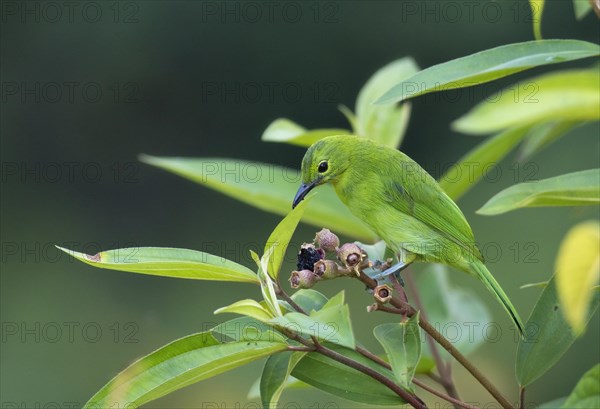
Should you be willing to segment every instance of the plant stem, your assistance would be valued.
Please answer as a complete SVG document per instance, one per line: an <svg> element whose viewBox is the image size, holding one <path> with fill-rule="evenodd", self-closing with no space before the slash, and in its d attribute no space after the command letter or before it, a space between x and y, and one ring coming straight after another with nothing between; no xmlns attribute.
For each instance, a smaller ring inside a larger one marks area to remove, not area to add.
<svg viewBox="0 0 600 409"><path fill-rule="evenodd" d="M477 379L480 384L497 400L504 409L513 409L513 406L489 380L481 371L477 368L430 324L426 321L421 321L420 325L425 331L431 335L433 339L441 345L445 349L466 369L470 372L473 377Z"/></svg>
<svg viewBox="0 0 600 409"><path fill-rule="evenodd" d="M426 409L427 407L424 402L420 400L417 396L413 395L402 388L392 381L375 370L336 352L320 344L316 349L317 352L329 357L345 365L353 368L373 378L386 386L397 394L408 403L415 408L422 409Z"/></svg>
<svg viewBox="0 0 600 409"><path fill-rule="evenodd" d="M413 378L413 383L418 386L427 391L441 398L460 407L468 409L477 409L477 408L459 400L459 399L449 396L443 393L437 391L416 378ZM376 363L388 369L392 369L390 364L385 361L364 348L357 346L356 351Z"/></svg>
<svg viewBox="0 0 600 409"><path fill-rule="evenodd" d="M525 397L525 387L521 387L520 389L519 400L519 409L524 409Z"/></svg>
<svg viewBox="0 0 600 409"><path fill-rule="evenodd" d="M427 409L426 405L417 396L412 394L405 390L388 378L371 368L351 359L332 350L321 344L315 337L311 337L313 342L308 341L289 329L283 328L279 329L290 338L304 345L306 347L297 347L289 346L287 350L294 350L314 352L327 356L334 360L359 371L371 377L386 386L398 395L405 401L417 409ZM288 294L278 285L276 293L284 299L297 311L306 315L306 313L298 304L294 302Z"/></svg>
<svg viewBox="0 0 600 409"><path fill-rule="evenodd" d="M391 370L391 365L387 362L371 352L366 349L359 346L358 346L354 349L362 355L376 363L386 368Z"/></svg>
<svg viewBox="0 0 600 409"><path fill-rule="evenodd" d="M278 283L276 290L276 294L288 302L288 304L298 312L305 315L309 315L283 290L279 284ZM314 344L316 345L320 345L320 343L317 337L313 335L311 335L311 339L312 339Z"/></svg>
<svg viewBox="0 0 600 409"><path fill-rule="evenodd" d="M441 383L448 395L458 400L460 400L458 393L451 374L451 364L444 361L441 356L434 340L429 334L426 334L427 341L440 375ZM420 313L420 318L428 322L428 318L422 304L419 293L411 274L407 271L404 276L406 282L411 292L414 301Z"/></svg>
<svg viewBox="0 0 600 409"><path fill-rule="evenodd" d="M432 394L452 403L457 407L468 409L479 409L475 406L470 405L467 403L463 402L458 399L452 397L438 391L421 381L415 378L414 377L413 383L418 386Z"/></svg>
<svg viewBox="0 0 600 409"><path fill-rule="evenodd" d="M382 311L395 314L399 314L402 315L403 311L399 309L391 307L388 306L383 304L377 303L375 303L368 307L368 311L370 312L375 311Z"/></svg>
<svg viewBox="0 0 600 409"><path fill-rule="evenodd" d="M308 315L282 288L281 288L280 284L277 284L276 293L276 295L280 296L282 298L296 310L296 311L301 313L305 315Z"/></svg>
<svg viewBox="0 0 600 409"><path fill-rule="evenodd" d="M445 349L466 369L471 373L473 377L477 379L480 384L493 396L504 409L514 409L512 405L490 381L463 355L441 334L425 319L419 319L419 326L426 332L440 345ZM406 312L407 316L412 317L417 311L411 306L403 302L395 296L389 302L395 307ZM377 285L376 281L365 274L361 272L359 279L362 282L370 289L374 289Z"/></svg>
<svg viewBox="0 0 600 409"><path fill-rule="evenodd" d="M442 384L442 380L441 379L438 375L431 372L426 375L435 382L441 385Z"/></svg>
<svg viewBox="0 0 600 409"><path fill-rule="evenodd" d="M375 370L336 352L320 344L315 344L303 338L294 332L286 328L280 327L279 330L290 338L304 345L307 348L302 348L303 351L307 350L327 356L334 360L359 371L371 377L387 387L416 409L427 409L426 405L416 396L408 392L388 378Z"/></svg>

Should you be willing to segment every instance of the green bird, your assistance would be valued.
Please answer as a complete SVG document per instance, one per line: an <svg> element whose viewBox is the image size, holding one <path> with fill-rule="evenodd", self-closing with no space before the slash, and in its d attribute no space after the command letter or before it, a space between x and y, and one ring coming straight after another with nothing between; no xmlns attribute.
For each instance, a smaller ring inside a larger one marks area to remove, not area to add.
<svg viewBox="0 0 600 409"><path fill-rule="evenodd" d="M314 187L331 182L338 196L351 212L370 226L373 230L398 256L399 263L381 274L377 278L400 271L414 261L441 263L458 269L478 278L503 306L523 336L523 325L517 312L505 293L484 264L484 259L476 246L472 230L460 209L442 189L433 177L408 156L401 152L365 138L348 135L326 137L312 145L307 151L302 162L302 183L293 201L294 208Z"/></svg>

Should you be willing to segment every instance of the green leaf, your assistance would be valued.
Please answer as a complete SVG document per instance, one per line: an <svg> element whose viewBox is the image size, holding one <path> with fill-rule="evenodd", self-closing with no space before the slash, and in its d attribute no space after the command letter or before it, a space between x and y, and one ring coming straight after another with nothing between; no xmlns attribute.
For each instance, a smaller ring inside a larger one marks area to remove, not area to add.
<svg viewBox="0 0 600 409"><path fill-rule="evenodd" d="M315 290L311 289L302 289L297 291L291 296L292 300L300 306L305 312L310 313L313 311L317 311L323 308L323 307L328 301L327 297L321 293Z"/></svg>
<svg viewBox="0 0 600 409"><path fill-rule="evenodd" d="M283 389L286 390L294 389L295 390L306 389L311 388L311 386L297 379L292 376L288 376L287 380L284 385ZM260 399L260 385L261 379L259 376L251 386L249 390L247 395L247 399L251 400Z"/></svg>
<svg viewBox="0 0 600 409"><path fill-rule="evenodd" d="M532 11L532 16L534 36L536 40L542 40L541 25L542 18L542 14L544 9L545 1L543 0L528 0Z"/></svg>
<svg viewBox="0 0 600 409"><path fill-rule="evenodd" d="M55 246L60 250L87 264L100 268L160 276L203 280L230 281L260 283L253 271L241 265L218 256L192 250L171 248L145 247L119 249L101 252L94 255L90 255Z"/></svg>
<svg viewBox="0 0 600 409"><path fill-rule="evenodd" d="M391 88L375 103L380 104L397 102L414 97L432 92L466 87L484 83L535 67L580 59L600 55L600 47L592 43L576 40L541 40L505 45L453 60L427 68Z"/></svg>
<svg viewBox="0 0 600 409"><path fill-rule="evenodd" d="M573 0L573 3L576 19L579 20L583 19L589 12L592 8L589 0Z"/></svg>
<svg viewBox="0 0 600 409"><path fill-rule="evenodd" d="M321 310L310 313L310 318L319 324L317 337L320 337L320 333L326 335L322 339L350 348L355 348L355 339L351 325L349 309L348 305L343 305L328 307L326 305ZM333 331L332 336L327 335ZM330 301L334 301L333 297Z"/></svg>
<svg viewBox="0 0 600 409"><path fill-rule="evenodd" d="M272 254L269 260L268 267L268 272L270 276L277 280L280 271L281 265L284 259L286 250L294 232L305 210L305 205L315 196L309 196L294 208L276 227L272 232L267 241L264 248L265 255L272 248Z"/></svg>
<svg viewBox="0 0 600 409"><path fill-rule="evenodd" d="M357 127L356 133L390 147L395 148L400 146L410 118L410 104L408 103L397 106L393 105L373 105L374 101L383 95L391 86L408 78L418 72L419 68L414 60L409 57L404 57L389 64L380 69L371 77L360 91L357 98L356 105Z"/></svg>
<svg viewBox="0 0 600 409"><path fill-rule="evenodd" d="M268 309L273 316L281 316L283 315L278 301L275 289L275 284L267 272L268 267L275 248L274 247L270 247L261 258L258 267L257 275L260 281L262 295Z"/></svg>
<svg viewBox="0 0 600 409"><path fill-rule="evenodd" d="M324 310L328 308L341 308L344 306L345 300L345 291L343 290L339 292L335 295L335 296L329 299L319 310Z"/></svg>
<svg viewBox="0 0 600 409"><path fill-rule="evenodd" d="M142 155L140 161L161 168L216 190L243 202L263 210L284 216L288 214L291 209L292 202L301 180L300 173L296 170L263 163L229 159L207 158L161 158ZM302 220L320 228L324 227L360 240L371 241L377 236L365 224L353 215L339 199L330 185L317 188L318 193L306 209Z"/></svg>
<svg viewBox="0 0 600 409"><path fill-rule="evenodd" d="M562 407L566 409L579 409L600 408L600 364L596 364L595 366L585 373L583 377L581 378L568 398Z"/></svg>
<svg viewBox="0 0 600 409"><path fill-rule="evenodd" d="M390 323L382 324L374 328L373 332L376 338L383 347L389 359L396 380L406 389L412 390L411 386L414 375L421 356L421 343L420 330L418 322L419 318L418 313L406 321L397 323Z"/></svg>
<svg viewBox="0 0 600 409"><path fill-rule="evenodd" d="M548 285L548 281L543 281L541 282L531 283L525 284L520 286L520 289L539 288L544 288Z"/></svg>
<svg viewBox="0 0 600 409"><path fill-rule="evenodd" d="M451 198L456 201L469 190L494 166L514 148L523 138L531 127L518 127L500 133L486 140L478 145L464 156L445 173L440 180L440 185Z"/></svg>
<svg viewBox="0 0 600 409"><path fill-rule="evenodd" d="M500 192L487 201L476 213L483 215L496 215L517 209L527 207L566 206L577 206L592 205L600 203L600 168L571 173L537 181L526 182L514 185Z"/></svg>
<svg viewBox="0 0 600 409"><path fill-rule="evenodd" d="M496 98L491 98L479 104L468 113L452 123L452 127L458 131L471 134L483 134L496 132L509 128L556 120L573 121L595 121L600 119L600 93L597 92L600 87L600 77L597 69L567 70L547 74L515 84L501 91Z"/></svg>
<svg viewBox="0 0 600 409"><path fill-rule="evenodd" d="M556 280L554 276L541 294L532 312L526 325L526 339L519 341L517 352L516 373L519 384L524 387L530 384L541 376L556 363L569 348L577 338L573 333L564 318L558 298L556 288ZM586 323L590 320L600 305L600 292L595 292L586 319Z"/></svg>
<svg viewBox="0 0 600 409"><path fill-rule="evenodd" d="M213 312L214 314L229 313L235 313L251 317L263 322L266 322L273 318L273 314L272 314L256 301L251 299L245 299L236 302L228 306L222 307Z"/></svg>
<svg viewBox="0 0 600 409"><path fill-rule="evenodd" d="M295 293L292 298L309 316L295 312L288 313L283 316L271 320L271 322L279 326L292 330L297 333L307 336L314 336L323 340L354 348L355 346L355 340L351 325L348 306L344 304L344 291L340 291L337 295L328 300L325 296L318 292L310 289L305 289Z"/></svg>
<svg viewBox="0 0 600 409"><path fill-rule="evenodd" d="M280 397L287 384L288 379L291 372L299 361L307 354L303 352L288 352L290 351L271 355L266 362L260 380L260 395L263 407L264 409L276 408Z"/></svg>
<svg viewBox="0 0 600 409"><path fill-rule="evenodd" d="M355 340L349 316L349 310L347 305L325 308L318 311L313 311L309 316L299 313L293 312L285 314L283 317L277 317L270 320L273 324L287 329L308 337L314 336L321 340L333 343L351 348L355 348Z"/></svg>
<svg viewBox="0 0 600 409"><path fill-rule="evenodd" d="M219 334L226 337L230 340L236 341L255 342L259 341L280 342L286 342L287 338L274 329L272 326L267 325L262 322L247 316L245 317L240 317L221 323L210 330L214 334Z"/></svg>
<svg viewBox="0 0 600 409"><path fill-rule="evenodd" d="M485 335L492 319L485 305L477 295L464 289L450 285L452 272L445 265L432 264L414 274L416 286L419 290L424 309L427 313L428 321L439 331L463 354L468 354L486 341ZM430 358L431 353L427 347L423 354ZM446 357L450 358L446 351L440 349L440 353Z"/></svg>
<svg viewBox="0 0 600 409"><path fill-rule="evenodd" d="M594 291L593 287L600 281L600 224L596 221L588 221L577 225L570 230L564 239L560 247L556 263L556 282L559 300L567 322L571 325L576 335L580 335L584 332L587 313Z"/></svg>
<svg viewBox="0 0 600 409"><path fill-rule="evenodd" d="M291 120L284 118L279 118L271 123L264 132L261 138L262 141L273 142L281 142L306 147L308 147L317 141L328 136L351 134L350 130L340 129L318 129L309 131Z"/></svg>
<svg viewBox="0 0 600 409"><path fill-rule="evenodd" d="M85 408L138 406L189 385L243 365L250 362L286 349L288 344L277 342L270 342L260 341L253 343L243 342L219 343L210 332L204 332L185 337L168 344L134 363L116 376L98 392L86 403Z"/></svg>
<svg viewBox="0 0 600 409"><path fill-rule="evenodd" d="M400 405L405 403L400 397L382 384L365 374L323 355L315 353L308 353L296 366L292 372L293 376L312 386L329 393L342 398L371 405ZM374 363L360 354L353 350L332 344L326 344L327 347L378 372L391 379L395 378L392 372Z"/></svg>
<svg viewBox="0 0 600 409"><path fill-rule="evenodd" d="M520 148L517 156L519 161L523 161L530 157L566 133L582 124L582 122L570 121L551 121L534 126L528 133Z"/></svg>

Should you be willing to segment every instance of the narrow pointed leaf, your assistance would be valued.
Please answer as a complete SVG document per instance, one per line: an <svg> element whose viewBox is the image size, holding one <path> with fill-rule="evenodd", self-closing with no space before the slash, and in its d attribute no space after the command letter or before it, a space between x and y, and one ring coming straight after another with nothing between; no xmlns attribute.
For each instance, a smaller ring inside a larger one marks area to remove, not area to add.
<svg viewBox="0 0 600 409"><path fill-rule="evenodd" d="M260 341L253 343L244 342L220 343L209 333L200 333L185 337L168 344L134 363L115 377L88 401L84 407L91 408L114 406L123 407L131 406L136 407L186 386L211 377L282 350L287 348L286 343Z"/></svg>
<svg viewBox="0 0 600 409"><path fill-rule="evenodd" d="M548 281L543 281L541 282L531 283L525 284L520 286L520 289L539 288L544 288L548 285Z"/></svg>
<svg viewBox="0 0 600 409"><path fill-rule="evenodd" d="M268 321L273 318L273 314L272 314L256 301L251 299L244 299L236 302L230 305L217 309L213 314L230 313L235 313L251 317L263 322Z"/></svg>
<svg viewBox="0 0 600 409"><path fill-rule="evenodd" d="M261 140L269 142L281 142L306 147L308 147L317 141L328 136L350 134L350 131L343 129L322 129L308 130L288 119L284 118L279 118L272 122L263 133Z"/></svg>
<svg viewBox="0 0 600 409"><path fill-rule="evenodd" d="M276 227L272 232L267 241L264 250L265 254L272 248L272 253L268 263L268 274L276 280L279 275L282 262L283 262L288 245L303 214L306 206L313 196L309 196L288 213L288 214Z"/></svg>
<svg viewBox="0 0 600 409"><path fill-rule="evenodd" d="M564 403L562 408L567 409L579 409L600 408L600 364L596 364L596 365L584 374L584 375L579 381L572 392Z"/></svg>
<svg viewBox="0 0 600 409"><path fill-rule="evenodd" d="M88 255L56 246L62 251L87 264L100 268L145 274L189 279L259 283L258 278L253 271L241 265L218 256L192 250L171 248L145 247L119 249L101 252L94 255Z"/></svg>
<svg viewBox="0 0 600 409"><path fill-rule="evenodd" d="M501 91L496 98L491 98L477 105L468 113L454 122L451 126L458 131L471 134L483 134L496 132L509 128L556 120L571 121L596 121L600 119L600 77L597 69L559 71L526 80Z"/></svg>
<svg viewBox="0 0 600 409"><path fill-rule="evenodd" d="M367 82L358 95L356 103L357 129L357 134L376 141L389 147L396 148L400 146L410 118L410 104L408 103L397 106L393 105L374 105L375 101L380 97L392 86L410 77L418 72L419 68L413 58L407 57L395 61L378 70Z"/></svg>
<svg viewBox="0 0 600 409"><path fill-rule="evenodd" d="M494 166L512 150L526 135L530 127L518 127L500 133L486 140L478 145L464 156L445 173L440 180L440 185L451 198L456 201L469 190Z"/></svg>
<svg viewBox="0 0 600 409"><path fill-rule="evenodd" d="M243 202L263 210L284 216L291 210L292 201L301 182L300 173L296 170L263 163L230 159L208 158L163 158L141 155L140 161L161 168L216 190ZM339 199L331 186L326 185L316 189L318 193L305 210L303 221L319 227L325 227L342 234L365 241L373 240L376 236L365 224L353 215Z"/></svg>
<svg viewBox="0 0 600 409"><path fill-rule="evenodd" d="M412 389L412 381L421 356L421 344L420 329L418 323L419 318L418 313L405 322L382 324L374 328L373 332L376 338L383 347L389 359L396 380L406 389Z"/></svg>
<svg viewBox="0 0 600 409"><path fill-rule="evenodd" d="M542 40L541 24L542 20L542 16L544 8L545 2L544 0L529 0L530 5L532 12L532 16L534 36L536 40Z"/></svg>
<svg viewBox="0 0 600 409"><path fill-rule="evenodd" d="M526 324L526 339L519 341L517 352L516 373L519 384L523 387L527 386L540 377L556 363L576 340L576 335L574 335L564 317L556 291L556 278L553 277L541 294ZM587 313L586 322L590 320L600 305L600 292L596 291Z"/></svg>
<svg viewBox="0 0 600 409"><path fill-rule="evenodd" d="M314 353L309 353L297 364L292 372L293 376L314 387L334 395L345 399L370 405L401 405L406 402L382 384L365 374L320 354ZM327 347L378 372L391 379L395 378L392 372L374 363L360 354L353 350L336 345L327 343Z"/></svg>
<svg viewBox="0 0 600 409"><path fill-rule="evenodd" d="M268 274L267 271L270 259L272 256L274 251L274 247L270 247L267 251L261 258L257 275L260 281L261 290L265 304L270 312L275 316L283 316L277 297L275 290L275 285L271 278Z"/></svg>
<svg viewBox="0 0 600 409"><path fill-rule="evenodd" d="M576 40L541 40L505 45L476 53L427 68L391 88L376 103L381 104L392 103L432 92L461 88L484 83L535 67L545 65L576 60L599 55L600 47L592 43Z"/></svg>
<svg viewBox="0 0 600 409"><path fill-rule="evenodd" d="M600 169L591 169L562 175L546 179L516 184L500 192L494 196L476 212L482 215L495 215L521 208L528 207L561 206L576 206L595 205L600 203Z"/></svg>
<svg viewBox="0 0 600 409"><path fill-rule="evenodd" d="M262 404L264 409L276 409L281 394L285 388L291 372L299 361L307 354L303 352L291 352L287 351L272 355L266 361L260 380L260 395Z"/></svg>
<svg viewBox="0 0 600 409"><path fill-rule="evenodd" d="M257 253L255 251L251 250L249 250L251 257L256 264L258 268L261 268L261 260Z"/></svg>
<svg viewBox="0 0 600 409"><path fill-rule="evenodd" d="M561 245L556 262L556 282L558 295L565 318L578 336L584 331L588 307L595 291L593 287L600 281L600 224L596 221L590 221L576 225L570 230Z"/></svg>
<svg viewBox="0 0 600 409"><path fill-rule="evenodd" d="M582 122L572 121L552 121L537 125L529 131L518 152L518 161L524 161L568 132L582 124Z"/></svg>
<svg viewBox="0 0 600 409"><path fill-rule="evenodd" d="M240 317L221 323L211 329L211 333L221 336L217 338L220 340L224 337L228 340L250 342L266 341L271 342L286 342L287 338L272 327L254 318L246 316L247 317Z"/></svg>

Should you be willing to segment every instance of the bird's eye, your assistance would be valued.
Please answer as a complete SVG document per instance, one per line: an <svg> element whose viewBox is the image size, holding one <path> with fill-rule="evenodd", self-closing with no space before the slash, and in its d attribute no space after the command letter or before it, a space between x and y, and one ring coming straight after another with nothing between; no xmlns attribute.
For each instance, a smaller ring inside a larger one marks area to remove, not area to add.
<svg viewBox="0 0 600 409"><path fill-rule="evenodd" d="M328 169L328 165L327 161L321 161L318 166L318 171L319 173L323 173L327 171Z"/></svg>

